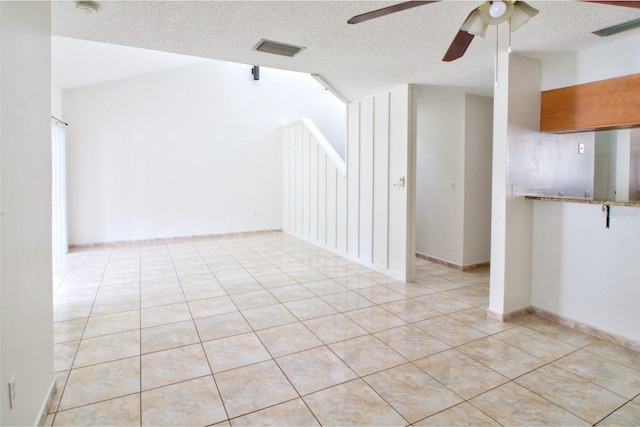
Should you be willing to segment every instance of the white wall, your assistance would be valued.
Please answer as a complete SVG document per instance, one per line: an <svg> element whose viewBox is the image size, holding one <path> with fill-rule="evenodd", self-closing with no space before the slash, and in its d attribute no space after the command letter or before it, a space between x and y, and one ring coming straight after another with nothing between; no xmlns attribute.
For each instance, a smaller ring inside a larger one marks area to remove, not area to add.
<svg viewBox="0 0 640 427"><path fill-rule="evenodd" d="M50 4L46 2L0 2L0 101L1 105L0 122L1 147L0 160L0 189L2 220L0 224L0 392L0 425L36 425L44 411L48 395L54 383L53 358L51 251L51 123L50 38ZM8 383L14 375L18 396L13 409L9 409Z"/></svg>
<svg viewBox="0 0 640 427"><path fill-rule="evenodd" d="M416 249L418 253L449 262L462 267L489 261L490 251L492 111L493 103L491 98L459 93L444 98L430 99L420 98L418 102L417 138L416 227Z"/></svg>
<svg viewBox="0 0 640 427"><path fill-rule="evenodd" d="M638 287L640 276L638 259L640 236L640 209L634 208L612 207L612 229L604 229L604 218L599 205L587 205L544 202L536 202L533 213L532 296L532 305L552 313L631 340L640 341L637 316ZM640 72L640 36L634 36L599 47L586 50L542 63L543 90L609 78L613 78Z"/></svg>
<svg viewBox="0 0 640 427"><path fill-rule="evenodd" d="M532 202L512 195L512 184L509 180L509 169L515 166L510 155L513 149L526 144L535 144L539 140L540 88L541 63L537 60L506 53L499 56L499 84L494 93L494 107L492 185L491 259L490 298L489 312L499 315L504 315L531 306Z"/></svg>
<svg viewBox="0 0 640 427"><path fill-rule="evenodd" d="M633 74L640 72L640 33L631 36L594 47L560 56L553 59L545 61L543 65L541 87L543 91Z"/></svg>
<svg viewBox="0 0 640 427"><path fill-rule="evenodd" d="M337 142L338 150L345 135L345 107L308 75L261 68L260 81L253 81L249 66L215 61L63 91L64 120L68 122L69 242L74 244L208 234L282 228L282 162L280 144L280 126L303 117L311 117Z"/></svg>
<svg viewBox="0 0 640 427"><path fill-rule="evenodd" d="M490 261L491 239L491 193L492 171L493 119L493 99L485 97L466 94L465 125L466 142L465 147L465 171L464 190L465 194L463 266L473 265Z"/></svg>
<svg viewBox="0 0 640 427"><path fill-rule="evenodd" d="M318 145L318 138L310 136L303 126L296 124L287 128L284 138L284 151L288 166L285 170L284 231L343 254L351 259L400 279L407 280L412 277L415 246L413 238L415 199L415 141L413 93L412 86L403 86L397 89L350 103L348 109L348 134L346 154L346 182ZM336 212L335 226L328 213ZM404 176L404 186L397 185Z"/></svg>
<svg viewBox="0 0 640 427"><path fill-rule="evenodd" d="M416 252L458 265L463 266L464 248L464 204L465 182L465 112L466 98L464 92L446 98L418 103L417 137L416 228Z"/></svg>
<svg viewBox="0 0 640 427"><path fill-rule="evenodd" d="M640 215L640 208L611 206L611 229L605 229L605 219L600 205L592 205L535 201L534 205L532 299L532 305L550 312L622 337L640 342L638 307L640 296Z"/></svg>

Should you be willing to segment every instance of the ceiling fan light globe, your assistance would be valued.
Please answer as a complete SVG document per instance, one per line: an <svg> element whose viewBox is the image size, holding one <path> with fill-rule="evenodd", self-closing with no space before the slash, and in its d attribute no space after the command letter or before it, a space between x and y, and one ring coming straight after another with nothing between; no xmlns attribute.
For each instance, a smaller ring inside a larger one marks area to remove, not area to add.
<svg viewBox="0 0 640 427"><path fill-rule="evenodd" d="M500 16L494 17L492 14L491 9L497 2L487 1L478 7L483 21L488 25L497 25L508 20L514 8L514 2L510 0L506 1L501 1L502 5L498 7L504 7L505 11Z"/></svg>
<svg viewBox="0 0 640 427"><path fill-rule="evenodd" d="M530 18L538 14L540 12L523 1L519 1L514 4L514 9L510 17L509 23L510 27L510 31L513 32L518 28L522 26L528 22Z"/></svg>
<svg viewBox="0 0 640 427"><path fill-rule="evenodd" d="M498 18L502 17L505 13L507 9L507 8L506 4L502 1L494 1L491 5L489 9L489 14L494 18Z"/></svg>
<svg viewBox="0 0 640 427"><path fill-rule="evenodd" d="M461 29L467 32L476 36L485 37L486 31L488 26L482 18L480 10L476 9L475 11L470 14L466 21L462 24Z"/></svg>

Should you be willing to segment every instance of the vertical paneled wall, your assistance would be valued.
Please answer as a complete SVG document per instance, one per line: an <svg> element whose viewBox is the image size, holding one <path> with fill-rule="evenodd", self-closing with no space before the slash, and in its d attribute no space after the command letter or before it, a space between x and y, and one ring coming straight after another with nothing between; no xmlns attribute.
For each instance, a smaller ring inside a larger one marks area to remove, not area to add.
<svg viewBox="0 0 640 427"><path fill-rule="evenodd" d="M283 231L346 255L346 239L338 237L339 224L346 222L346 179L344 162L309 119L305 119L286 126L284 130L283 157L284 174L283 201Z"/></svg>
<svg viewBox="0 0 640 427"><path fill-rule="evenodd" d="M356 261L402 280L412 279L415 248L414 234L415 186L415 124L412 86L407 86L350 103L348 109L346 160L346 175L341 160L322 136L317 134L306 119L288 126L284 130L284 210L283 227L286 232L343 254Z"/></svg>

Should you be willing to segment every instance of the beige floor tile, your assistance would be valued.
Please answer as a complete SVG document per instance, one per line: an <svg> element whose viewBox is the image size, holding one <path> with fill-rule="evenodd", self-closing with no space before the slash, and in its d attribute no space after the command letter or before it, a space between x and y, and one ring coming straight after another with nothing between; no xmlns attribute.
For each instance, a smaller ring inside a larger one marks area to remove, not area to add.
<svg viewBox="0 0 640 427"><path fill-rule="evenodd" d="M231 298L236 305L241 310L247 310L253 308L263 307L269 305L277 304L280 302L264 288L258 291L244 292L245 293L231 295Z"/></svg>
<svg viewBox="0 0 640 427"><path fill-rule="evenodd" d="M336 293L347 292L349 289L336 281L332 279L323 280L307 283L301 284L310 291L317 296L324 296Z"/></svg>
<svg viewBox="0 0 640 427"><path fill-rule="evenodd" d="M340 284L344 286L349 289L354 290L367 288L376 286L379 284L368 276L360 274L353 274L348 276L336 278L335 280Z"/></svg>
<svg viewBox="0 0 640 427"><path fill-rule="evenodd" d="M80 341L76 341L54 344L54 371L56 372L65 371L71 369L72 365L78 349Z"/></svg>
<svg viewBox="0 0 640 427"><path fill-rule="evenodd" d="M294 301L302 299L315 297L315 294L314 294L303 286L298 284L294 285L289 285L280 287L272 288L269 291L281 302L287 302Z"/></svg>
<svg viewBox="0 0 640 427"><path fill-rule="evenodd" d="M119 360L72 370L65 388L60 405L61 410L68 409L140 392L140 357Z"/></svg>
<svg viewBox="0 0 640 427"><path fill-rule="evenodd" d="M88 426L92 425L115 426L127 426L140 425L140 395L138 393L130 395L59 412L55 415L54 426Z"/></svg>
<svg viewBox="0 0 640 427"><path fill-rule="evenodd" d="M415 365L422 369L453 391L465 399L469 399L509 381L507 378L482 364L454 349L415 361Z"/></svg>
<svg viewBox="0 0 640 427"><path fill-rule="evenodd" d="M475 406L483 412L503 425L527 425L532 426L537 425L544 426L557 425L574 426L589 425L585 421L521 386L510 382L477 397L469 402Z"/></svg>
<svg viewBox="0 0 640 427"><path fill-rule="evenodd" d="M294 285L298 284L295 280L288 275L284 273L274 274L256 277L256 280L263 286L268 289L276 288L290 285Z"/></svg>
<svg viewBox="0 0 640 427"><path fill-rule="evenodd" d="M479 308L473 308L466 310L456 312L448 315L449 317L462 323L466 324L475 328L486 334L494 334L519 326L517 323L511 322L501 322L487 318L487 314L486 310Z"/></svg>
<svg viewBox="0 0 640 427"><path fill-rule="evenodd" d="M385 285L389 288L405 296L405 298L414 298L421 297L427 295L432 294L436 291L428 285L420 283L409 283L397 281Z"/></svg>
<svg viewBox="0 0 640 427"><path fill-rule="evenodd" d="M90 317L86 326L83 336L83 338L89 338L103 335L140 329L140 311L138 310L124 312L99 316L94 316Z"/></svg>
<svg viewBox="0 0 640 427"><path fill-rule="evenodd" d="M142 391L175 383L200 377L210 375L211 371L201 344L195 344L193 345L147 354L141 356L142 382Z"/></svg>
<svg viewBox="0 0 640 427"><path fill-rule="evenodd" d="M217 284L211 284L200 286L183 286L182 291L184 292L184 296L187 301L193 301L224 296L227 294L222 286L216 283Z"/></svg>
<svg viewBox="0 0 640 427"><path fill-rule="evenodd" d="M115 285L101 285L98 291L96 299L109 298L116 298L124 296L135 295L140 295L141 286L139 281Z"/></svg>
<svg viewBox="0 0 640 427"><path fill-rule="evenodd" d="M552 365L548 365L529 373L517 379L516 382L543 397L578 416L592 424L596 423L628 401L622 397L577 376Z"/></svg>
<svg viewBox="0 0 640 427"><path fill-rule="evenodd" d="M55 304L53 310L54 322L60 322L69 320L80 319L89 317L92 307L92 301L87 301L83 302L64 304Z"/></svg>
<svg viewBox="0 0 640 427"><path fill-rule="evenodd" d="M412 323L439 316L441 316L441 313L429 308L422 304L410 299L406 299L382 304L381 307L391 312L407 322Z"/></svg>
<svg viewBox="0 0 640 427"><path fill-rule="evenodd" d="M202 426L209 425L226 420L227 416L216 386L212 376L207 376L143 392L141 396L142 414L142 426L175 426L198 425Z"/></svg>
<svg viewBox="0 0 640 427"><path fill-rule="evenodd" d="M320 425L312 413L301 399L297 399L277 405L231 420L232 426L272 426L311 427Z"/></svg>
<svg viewBox="0 0 640 427"><path fill-rule="evenodd" d="M200 338L203 342L249 332L252 330L251 327L240 312L233 312L231 313L195 319L194 321L196 325Z"/></svg>
<svg viewBox="0 0 640 427"><path fill-rule="evenodd" d="M458 299L472 306L477 306L489 303L489 288L488 284L482 284L464 287L445 292L444 294Z"/></svg>
<svg viewBox="0 0 640 427"><path fill-rule="evenodd" d="M472 308L473 306L443 293L437 293L435 294L421 296L413 299L416 301L443 314L447 314Z"/></svg>
<svg viewBox="0 0 640 427"><path fill-rule="evenodd" d="M634 370L622 365L592 353L581 350L554 362L554 365L581 377L629 399L635 398L640 392L640 372Z"/></svg>
<svg viewBox="0 0 640 427"><path fill-rule="evenodd" d="M444 279L438 276L432 276L434 275L420 278L415 280L415 282L429 287L433 292L442 292L450 290L459 288L465 286L464 284L459 284L449 280Z"/></svg>
<svg viewBox="0 0 640 427"><path fill-rule="evenodd" d="M298 394L273 360L215 374L214 376L227 412L230 418L234 418L287 401L297 398Z"/></svg>
<svg viewBox="0 0 640 427"><path fill-rule="evenodd" d="M492 337L487 337L458 347L459 350L468 356L511 379L515 378L543 365L544 361Z"/></svg>
<svg viewBox="0 0 640 427"><path fill-rule="evenodd" d="M53 297L54 304L65 304L86 302L95 300L98 290L98 286L78 288L63 288L64 284L56 291Z"/></svg>
<svg viewBox="0 0 640 427"><path fill-rule="evenodd" d="M145 280L141 280L141 294L144 295L148 293L160 292L175 289L180 289L181 286L179 281L174 272L172 277L166 277L157 279Z"/></svg>
<svg viewBox="0 0 640 427"><path fill-rule="evenodd" d="M610 426L614 427L621 426L633 426L635 427L640 425L640 405L633 402L630 402L617 410L599 423L596 425L601 426Z"/></svg>
<svg viewBox="0 0 640 427"><path fill-rule="evenodd" d="M599 339L581 332L544 319L541 319L533 322L527 323L527 327L557 339L568 343L577 347L583 347L592 343L599 341Z"/></svg>
<svg viewBox="0 0 640 427"><path fill-rule="evenodd" d="M54 338L54 344L78 340L82 337L88 318L79 319L56 322L53 324Z"/></svg>
<svg viewBox="0 0 640 427"><path fill-rule="evenodd" d="M304 395L332 386L354 379L358 376L332 352L328 348L323 346L279 358L276 361L287 377L294 386L300 395Z"/></svg>
<svg viewBox="0 0 640 427"><path fill-rule="evenodd" d="M290 272L286 273L299 283L307 283L322 280L326 280L328 277L318 271L311 269L303 270Z"/></svg>
<svg viewBox="0 0 640 427"><path fill-rule="evenodd" d="M426 332L451 346L457 346L486 337L486 334L470 326L460 322L447 316L438 317L415 323L414 326Z"/></svg>
<svg viewBox="0 0 640 427"><path fill-rule="evenodd" d="M119 313L127 311L138 310L140 309L140 295L126 295L126 296L111 298L96 298L93 306L91 310L91 316L96 316Z"/></svg>
<svg viewBox="0 0 640 427"><path fill-rule="evenodd" d="M467 402L464 402L423 420L417 422L412 425L419 427L425 427L429 426L440 427L485 427L500 426L500 424Z"/></svg>
<svg viewBox="0 0 640 427"><path fill-rule="evenodd" d="M374 286L355 290L357 293L362 296L377 304L382 304L391 302L396 301L404 300L405 296L402 294L393 290L389 287L384 285Z"/></svg>
<svg viewBox="0 0 640 427"><path fill-rule="evenodd" d="M311 410L315 414L321 425L360 426L407 426L407 421L402 417L360 378L352 381L339 385L308 395L303 398Z"/></svg>
<svg viewBox="0 0 640 427"><path fill-rule="evenodd" d="M203 287L205 288L210 287L214 289L222 289L219 283L215 277L212 273L206 273L202 274L188 275L183 275L179 276L179 281L182 288L185 289L186 294L186 288L199 287ZM219 295L211 295L211 297L217 296Z"/></svg>
<svg viewBox="0 0 640 427"><path fill-rule="evenodd" d="M245 334L228 337L205 342L203 344L211 370L215 373L232 369L263 361L270 360L271 356L255 333L251 332Z"/></svg>
<svg viewBox="0 0 640 427"><path fill-rule="evenodd" d="M367 331L362 328L354 322L342 314L331 315L302 322L317 336L325 343L328 344L368 334Z"/></svg>
<svg viewBox="0 0 640 427"><path fill-rule="evenodd" d="M409 360L415 360L424 357L449 349L450 346L439 340L411 325L406 325L373 334L380 340Z"/></svg>
<svg viewBox="0 0 640 427"><path fill-rule="evenodd" d="M187 321L141 329L141 351L143 354L174 348L201 342L192 320Z"/></svg>
<svg viewBox="0 0 640 427"><path fill-rule="evenodd" d="M368 335L328 345L344 362L360 376L366 375L406 363L407 360L378 339L371 335Z"/></svg>
<svg viewBox="0 0 640 427"><path fill-rule="evenodd" d="M199 318L213 316L238 311L238 309L229 296L220 296L222 297L217 297L187 302L193 318Z"/></svg>
<svg viewBox="0 0 640 427"><path fill-rule="evenodd" d="M462 399L423 371L412 364L406 364L365 377L364 380L405 418L412 423L441 411L462 402Z"/></svg>
<svg viewBox="0 0 640 427"><path fill-rule="evenodd" d="M74 368L97 364L140 355L140 330L131 331L101 336L82 340L73 364Z"/></svg>
<svg viewBox="0 0 640 427"><path fill-rule="evenodd" d="M336 309L341 312L353 310L373 306L373 302L365 298L353 291L346 292L341 292L322 296L322 299L327 302Z"/></svg>
<svg viewBox="0 0 640 427"><path fill-rule="evenodd" d="M263 330L257 332L259 338L274 358L324 345L303 323L292 323Z"/></svg>
<svg viewBox="0 0 640 427"><path fill-rule="evenodd" d="M181 288L167 290L166 291L150 292L143 293L141 296L141 307L142 309L159 306L163 306L173 304L182 303L186 301L183 292Z"/></svg>
<svg viewBox="0 0 640 427"><path fill-rule="evenodd" d="M253 277L243 268L235 268L237 269L232 269L220 271L216 271L215 275L217 279L221 284L225 285L225 283L236 281L244 279L250 279Z"/></svg>
<svg viewBox="0 0 640 427"><path fill-rule="evenodd" d="M339 313L334 308L322 299L317 297L288 302L282 304L300 320L305 320Z"/></svg>
<svg viewBox="0 0 640 427"><path fill-rule="evenodd" d="M343 313L348 317L370 333L373 333L403 325L407 323L399 317L380 307L376 306Z"/></svg>
<svg viewBox="0 0 640 427"><path fill-rule="evenodd" d="M267 264L261 265L257 265L245 266L246 270L255 278L268 275L279 274L281 273L281 270L276 267L265 260L261 261Z"/></svg>
<svg viewBox="0 0 640 427"><path fill-rule="evenodd" d="M577 350L577 348L569 344L525 327L517 327L494 335L494 337L537 357L545 361L550 362L564 356Z"/></svg>
<svg viewBox="0 0 640 427"><path fill-rule="evenodd" d="M296 317L292 314L282 305L274 305L248 310L244 310L242 313L254 330L260 330L291 323L297 322Z"/></svg>
<svg viewBox="0 0 640 427"><path fill-rule="evenodd" d="M640 372L640 352L635 351L607 341L600 340L584 348L584 350L597 354L610 360L621 364Z"/></svg>
<svg viewBox="0 0 640 427"><path fill-rule="evenodd" d="M469 272L455 271L444 274L439 275L440 278L452 281L453 282L466 285L475 285L484 282L488 281L488 275L483 271L471 271Z"/></svg>
<svg viewBox="0 0 640 427"><path fill-rule="evenodd" d="M174 304L166 306L156 307L141 310L141 327L145 328L190 320L192 319L187 303L183 303L179 304Z"/></svg>

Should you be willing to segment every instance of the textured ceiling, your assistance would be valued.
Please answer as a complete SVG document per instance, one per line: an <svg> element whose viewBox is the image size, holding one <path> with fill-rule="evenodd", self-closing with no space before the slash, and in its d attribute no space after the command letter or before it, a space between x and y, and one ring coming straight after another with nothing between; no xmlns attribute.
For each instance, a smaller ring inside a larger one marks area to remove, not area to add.
<svg viewBox="0 0 640 427"><path fill-rule="evenodd" d="M493 88L493 74L497 35L499 51L507 50L508 32L506 23L488 30L485 38L476 37L464 57L454 62L445 63L440 60L464 19L482 1L448 1L444 0L355 25L346 24L349 17L398 2L367 1L101 1L99 13L89 14L76 8L73 1L53 2L52 27L55 35L296 71L318 74L339 93L351 101L405 83L462 88L472 93L491 95ZM607 38L596 37L591 31L640 17L640 10L574 1L529 1L541 13L511 35L512 51L528 56L545 59L599 44L640 34L640 29ZM307 47L293 59L254 51L253 47L263 38Z"/></svg>

